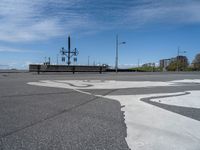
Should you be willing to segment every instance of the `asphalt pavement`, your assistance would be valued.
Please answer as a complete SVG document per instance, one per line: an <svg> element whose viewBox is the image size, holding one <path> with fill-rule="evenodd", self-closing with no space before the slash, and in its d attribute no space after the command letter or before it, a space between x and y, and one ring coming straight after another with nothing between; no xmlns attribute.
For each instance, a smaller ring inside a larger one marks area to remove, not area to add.
<svg viewBox="0 0 200 150"><path fill-rule="evenodd" d="M138 87L118 89L83 89L80 91L68 88L62 88L43 86L36 86L28 84L30 82L35 82L35 83L46 80L51 81L59 80L60 81L74 80L115 81L136 81L140 82L144 81L159 82L166 82L175 80L192 79L200 79L200 73L138 73L105 73L101 74L95 73L78 73L74 74L68 73L45 73L38 75L35 73L29 73L0 73L0 150L7 150L78 150L128 150L130 147L126 140L127 134L127 126L125 122L124 112L121 108L125 107L117 100L105 98L108 95L135 95L161 93L171 93L200 90L200 84L192 83L179 86L158 86L150 88L146 87ZM150 98L142 101L145 103L188 117L199 122L200 118L200 113L199 108L193 109L180 109L180 107L166 107L162 104L156 105L158 104L149 101Z"/></svg>

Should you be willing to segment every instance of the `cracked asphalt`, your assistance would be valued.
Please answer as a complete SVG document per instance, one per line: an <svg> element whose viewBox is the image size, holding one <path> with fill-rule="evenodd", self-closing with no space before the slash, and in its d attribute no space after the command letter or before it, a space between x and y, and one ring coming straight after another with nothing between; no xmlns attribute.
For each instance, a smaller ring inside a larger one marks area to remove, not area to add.
<svg viewBox="0 0 200 150"><path fill-rule="evenodd" d="M85 73L78 73L74 75L67 73L43 74L39 75L32 73L0 73L0 149L3 150L59 150L96 150L128 150L129 148L126 142L125 138L127 134L126 125L124 121L124 113L121 109L121 104L117 101L85 94L69 89L56 88L33 86L27 84L27 82L36 82L42 80L109 80L132 81L166 81L186 79L200 79L200 73L117 73L119 74L111 73L98 74L94 73L89 74ZM182 92L188 90L200 90L200 86L195 84L185 86L173 87L134 88L129 89L107 90L83 90L98 95L119 95L159 93ZM188 111L191 113L198 113L190 110L180 110L182 114L187 114ZM177 108L166 108L167 109L171 109L176 112ZM200 116L199 114L195 114L196 119ZM164 108L164 106L157 106Z"/></svg>

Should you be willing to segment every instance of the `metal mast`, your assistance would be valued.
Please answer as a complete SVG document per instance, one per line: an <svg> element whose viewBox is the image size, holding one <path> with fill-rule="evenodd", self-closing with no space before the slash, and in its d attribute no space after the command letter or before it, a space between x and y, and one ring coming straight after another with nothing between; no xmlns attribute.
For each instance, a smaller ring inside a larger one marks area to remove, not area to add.
<svg viewBox="0 0 200 150"><path fill-rule="evenodd" d="M71 54L70 49L71 45L70 36L68 36L68 57L67 55L68 59L67 63L69 66L71 62L70 61L70 52Z"/></svg>
<svg viewBox="0 0 200 150"><path fill-rule="evenodd" d="M65 62L65 57L67 57L67 64L70 65L71 63L70 58L71 60L71 57L75 56L75 59L73 60L77 60L76 56L77 56L79 52L78 52L76 48L72 51L71 50L71 40L69 35L68 37L68 51L65 50L63 46L60 51L60 52L62 56L62 61Z"/></svg>

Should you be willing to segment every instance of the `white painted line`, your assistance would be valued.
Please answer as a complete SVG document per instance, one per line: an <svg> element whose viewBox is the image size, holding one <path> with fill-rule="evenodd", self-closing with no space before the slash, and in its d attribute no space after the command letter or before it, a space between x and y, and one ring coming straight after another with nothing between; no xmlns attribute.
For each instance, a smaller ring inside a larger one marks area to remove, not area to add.
<svg viewBox="0 0 200 150"><path fill-rule="evenodd" d="M27 84L34 85L43 86L54 87L72 89L115 89L134 88L148 87L167 86L177 86L176 84L169 82L162 82L144 81L120 81L108 80L108 81L86 80L80 81L82 80L55 80L51 81L47 80L42 80L44 81L36 82L30 82Z"/></svg>
<svg viewBox="0 0 200 150"><path fill-rule="evenodd" d="M149 104L140 101L141 98L156 96L171 95L175 95L173 94L152 94L148 95L129 95L107 96L103 97L118 100L121 104L126 106L121 109L125 112L125 122L127 126L127 136L126 140L130 148L134 150L173 150L171 149L178 150L198 150L200 147L200 122L187 117L182 116L178 114L171 112L165 110ZM200 90L199 95L200 97ZM174 93L179 94L181 93Z"/></svg>
<svg viewBox="0 0 200 150"><path fill-rule="evenodd" d="M183 80L179 80L169 81L172 83L193 83L200 84L200 79L185 79Z"/></svg>
<svg viewBox="0 0 200 150"><path fill-rule="evenodd" d="M72 89L75 91L80 93L90 95L94 95L88 92L86 92L76 89ZM96 96L95 94L94 96Z"/></svg>
<svg viewBox="0 0 200 150"><path fill-rule="evenodd" d="M187 107L194 108L200 108L200 95L199 91L189 91L190 93L189 95L185 95L176 97L170 97L164 98L154 99L150 100L153 101L165 104L177 106Z"/></svg>

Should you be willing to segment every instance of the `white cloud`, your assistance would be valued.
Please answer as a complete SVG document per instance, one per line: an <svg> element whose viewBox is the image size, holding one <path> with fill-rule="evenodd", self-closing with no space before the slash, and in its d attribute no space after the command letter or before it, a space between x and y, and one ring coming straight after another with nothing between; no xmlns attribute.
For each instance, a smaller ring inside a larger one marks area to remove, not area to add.
<svg viewBox="0 0 200 150"><path fill-rule="evenodd" d="M112 1L102 0L100 1L94 0L36 0L32 1L22 0L1 0L0 5L0 41L13 42L22 42L44 40L70 33L76 32L80 34L94 34L94 33L111 29L117 29L126 27L127 28L139 28L152 23L171 23L180 25L181 24L187 24L200 23L200 2L193 0L170 0L166 1L152 0L139 0L131 1L117 0L119 1L111 0Z"/></svg>
<svg viewBox="0 0 200 150"><path fill-rule="evenodd" d="M128 17L123 21L126 23L130 23L130 22L134 23L135 28L136 27L141 26L151 23L159 23L176 24L178 25L183 24L187 24L200 23L200 2L195 1L191 0L190 1L186 0L182 0L184 1L157 1L156 3L153 1L149 4L145 6L141 6L130 8L128 12Z"/></svg>
<svg viewBox="0 0 200 150"><path fill-rule="evenodd" d="M32 1L20 0L17 1L13 0L2 0L0 4L0 22L1 20L0 29L0 41L13 42L25 42L30 41L45 40L50 38L59 36L65 34L76 28L81 26L85 26L86 19L77 15L73 12L71 14L67 13L63 10L63 15L61 10L63 5L69 7L75 3L70 0L66 2L62 0L57 1L45 0L36 0ZM49 3L52 3L53 7L48 6ZM56 9L51 12L54 7L58 9L57 11ZM62 18L65 17L65 19Z"/></svg>
<svg viewBox="0 0 200 150"><path fill-rule="evenodd" d="M12 23L8 23L4 25L0 25L0 31L1 29L0 36L0 40L3 41L15 42L22 41L30 41L46 39L49 37L53 37L56 36L61 35L61 30L58 26L54 20L47 20L32 24L30 26L16 25L18 24L13 25Z"/></svg>
<svg viewBox="0 0 200 150"><path fill-rule="evenodd" d="M27 50L23 49L20 49L8 47L0 46L0 52L6 52L19 53L43 53L41 51L37 50L29 50L25 49Z"/></svg>

